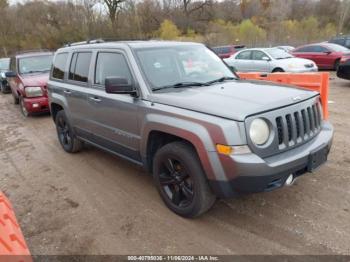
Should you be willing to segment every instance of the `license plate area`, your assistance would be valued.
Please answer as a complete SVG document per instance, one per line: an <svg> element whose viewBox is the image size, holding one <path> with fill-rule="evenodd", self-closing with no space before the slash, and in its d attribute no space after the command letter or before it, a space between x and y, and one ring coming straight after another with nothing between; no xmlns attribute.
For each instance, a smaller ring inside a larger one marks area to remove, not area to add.
<svg viewBox="0 0 350 262"><path fill-rule="evenodd" d="M328 146L326 145L324 145L316 149L310 153L309 158L308 171L311 172L315 171L317 169L323 164L327 161L328 153Z"/></svg>

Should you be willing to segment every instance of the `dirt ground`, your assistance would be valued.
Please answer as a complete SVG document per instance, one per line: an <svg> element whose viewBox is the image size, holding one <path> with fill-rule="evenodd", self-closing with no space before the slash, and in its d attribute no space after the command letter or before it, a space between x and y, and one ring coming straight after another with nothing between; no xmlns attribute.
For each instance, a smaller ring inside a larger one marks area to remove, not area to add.
<svg viewBox="0 0 350 262"><path fill-rule="evenodd" d="M15 208L17 216L32 254L193 254L350 254L350 81L342 81L333 76L331 81L330 98L330 116L336 130L333 147L328 163L314 174L301 177L294 186L267 193L246 196L235 199L218 201L212 210L200 218L193 220L184 219L175 215L164 206L153 185L151 177L139 168L121 159L94 148L88 148L77 154L71 156L62 150L57 140L54 125L49 116L31 117L25 120L21 115L18 107L13 104L11 95L0 95L0 189L8 195Z"/></svg>

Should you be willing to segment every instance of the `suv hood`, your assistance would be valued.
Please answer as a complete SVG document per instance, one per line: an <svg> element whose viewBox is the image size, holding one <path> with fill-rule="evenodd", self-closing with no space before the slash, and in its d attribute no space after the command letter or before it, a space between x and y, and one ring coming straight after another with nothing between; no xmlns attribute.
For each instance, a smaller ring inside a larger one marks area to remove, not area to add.
<svg viewBox="0 0 350 262"><path fill-rule="evenodd" d="M153 92L150 96L151 102L159 103L195 111L230 119L240 121L244 121L246 117L259 113L283 107L300 102L315 96L317 92L306 90L285 85L279 85L271 82L238 80L209 86L186 88L182 88L164 91Z"/></svg>
<svg viewBox="0 0 350 262"><path fill-rule="evenodd" d="M24 86L46 86L49 79L49 73L39 73L41 74L35 73L37 74L31 74L21 75L22 82Z"/></svg>

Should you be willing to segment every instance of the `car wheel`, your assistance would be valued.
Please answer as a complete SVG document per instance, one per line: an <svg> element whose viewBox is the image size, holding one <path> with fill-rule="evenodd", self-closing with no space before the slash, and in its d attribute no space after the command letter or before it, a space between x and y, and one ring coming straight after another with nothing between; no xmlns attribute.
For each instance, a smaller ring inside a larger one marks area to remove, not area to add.
<svg viewBox="0 0 350 262"><path fill-rule="evenodd" d="M196 152L191 145L184 142L175 142L165 145L156 152L153 163L153 174L156 186L160 195L167 207L177 214L184 217L195 217L200 215L209 210L214 203L216 199L210 189L204 172Z"/></svg>
<svg viewBox="0 0 350 262"><path fill-rule="evenodd" d="M69 153L75 153L81 150L83 145L81 141L75 137L74 133L69 123L65 113L63 110L62 110L57 113L56 118L55 120L57 133L59 141L64 150Z"/></svg>
<svg viewBox="0 0 350 262"><path fill-rule="evenodd" d="M277 68L273 70L272 73L277 73L286 72L284 70L280 68Z"/></svg>
<svg viewBox="0 0 350 262"><path fill-rule="evenodd" d="M340 60L339 59L335 61L334 66L334 70L337 71L338 71L339 66L340 64Z"/></svg>
<svg viewBox="0 0 350 262"><path fill-rule="evenodd" d="M24 100L22 96L19 98L19 103L21 112L24 117L28 117L29 115L29 113L26 107L25 106Z"/></svg>
<svg viewBox="0 0 350 262"><path fill-rule="evenodd" d="M2 82L0 82L0 89L1 93L5 94L5 89Z"/></svg>

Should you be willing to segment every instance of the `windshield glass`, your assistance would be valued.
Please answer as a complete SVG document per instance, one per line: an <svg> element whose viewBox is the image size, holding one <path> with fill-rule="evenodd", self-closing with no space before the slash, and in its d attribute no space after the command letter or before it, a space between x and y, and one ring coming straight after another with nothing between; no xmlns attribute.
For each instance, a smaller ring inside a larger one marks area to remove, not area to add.
<svg viewBox="0 0 350 262"><path fill-rule="evenodd" d="M10 59L8 58L3 58L5 59L0 59L0 70L8 70L9 68Z"/></svg>
<svg viewBox="0 0 350 262"><path fill-rule="evenodd" d="M136 53L142 69L152 89L160 89L175 85L179 83L206 83L221 78L237 78L222 61L217 55L207 48L201 45L182 45L180 46L175 46L162 48L138 49Z"/></svg>
<svg viewBox="0 0 350 262"><path fill-rule="evenodd" d="M45 72L50 71L52 63L53 57L53 55L41 55L39 56L28 57L20 58L19 61L19 73L22 74L34 73L41 72Z"/></svg>
<svg viewBox="0 0 350 262"><path fill-rule="evenodd" d="M275 48L271 49L267 49L266 51L269 55L275 59L283 59L292 58L293 56L287 52L278 48Z"/></svg>

